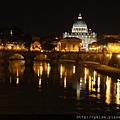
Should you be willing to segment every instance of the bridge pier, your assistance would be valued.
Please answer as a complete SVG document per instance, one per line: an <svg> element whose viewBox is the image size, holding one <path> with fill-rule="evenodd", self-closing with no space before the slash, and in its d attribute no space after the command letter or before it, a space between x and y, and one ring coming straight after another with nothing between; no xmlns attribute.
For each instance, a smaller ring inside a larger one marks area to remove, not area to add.
<svg viewBox="0 0 120 120"><path fill-rule="evenodd" d="M28 56L25 60L25 66L30 66L28 67L33 66L33 59L32 58L28 58Z"/></svg>
<svg viewBox="0 0 120 120"><path fill-rule="evenodd" d="M3 56L3 58L1 59L3 59L2 63L1 63L3 67L5 70L4 70L5 72L7 67L8 69L9 63L9 62L7 58L5 57L7 56Z"/></svg>
<svg viewBox="0 0 120 120"><path fill-rule="evenodd" d="M58 59L54 58L51 58L50 61L50 65L53 66L58 66Z"/></svg>
<svg viewBox="0 0 120 120"><path fill-rule="evenodd" d="M83 63L83 60L81 58L77 58L75 61L75 65L79 65Z"/></svg>
<svg viewBox="0 0 120 120"><path fill-rule="evenodd" d="M3 60L1 64L3 65L1 66L3 69L3 82L5 83L6 80L9 80L10 76L9 65L9 61L8 61L6 56L3 56L2 59Z"/></svg>
<svg viewBox="0 0 120 120"><path fill-rule="evenodd" d="M31 81L32 81L36 78L34 77L35 75L33 67L33 61L29 60L28 59L25 63L25 70L23 75L24 79L27 83L31 83Z"/></svg>

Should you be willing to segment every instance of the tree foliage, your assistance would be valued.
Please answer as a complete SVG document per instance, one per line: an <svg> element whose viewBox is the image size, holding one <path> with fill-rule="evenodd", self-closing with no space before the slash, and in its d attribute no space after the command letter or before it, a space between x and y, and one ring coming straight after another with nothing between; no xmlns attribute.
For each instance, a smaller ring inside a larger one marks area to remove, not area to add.
<svg viewBox="0 0 120 120"><path fill-rule="evenodd" d="M49 43L45 43L47 44L42 45L42 49L47 50L54 50L55 46L55 45Z"/></svg>

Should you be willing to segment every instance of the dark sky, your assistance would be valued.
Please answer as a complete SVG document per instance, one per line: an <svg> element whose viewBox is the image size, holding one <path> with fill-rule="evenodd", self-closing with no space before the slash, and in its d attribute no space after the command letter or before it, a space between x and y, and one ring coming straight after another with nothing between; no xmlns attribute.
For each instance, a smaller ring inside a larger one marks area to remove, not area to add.
<svg viewBox="0 0 120 120"><path fill-rule="evenodd" d="M62 35L62 33L66 31L70 31L73 24L77 19L79 12L81 12L83 19L87 24L89 29L90 28L94 31L99 34L104 33L116 34L120 33L120 0L55 0L31 0L2 0L0 2L0 27L7 27L16 26L22 28L25 32L29 32L33 35L45 36L54 35Z"/></svg>

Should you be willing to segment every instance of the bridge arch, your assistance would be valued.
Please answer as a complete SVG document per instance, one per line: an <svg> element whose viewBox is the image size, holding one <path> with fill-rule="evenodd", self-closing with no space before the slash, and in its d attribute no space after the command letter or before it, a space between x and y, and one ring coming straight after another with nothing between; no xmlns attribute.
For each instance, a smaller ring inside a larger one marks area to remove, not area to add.
<svg viewBox="0 0 120 120"><path fill-rule="evenodd" d="M8 60L24 60L25 58L26 57L18 53L12 53L14 54L10 54L8 57Z"/></svg>
<svg viewBox="0 0 120 120"><path fill-rule="evenodd" d="M60 60L71 60L75 61L76 60L76 56L72 54L64 54L60 55L59 61Z"/></svg>
<svg viewBox="0 0 120 120"><path fill-rule="evenodd" d="M46 54L40 54L42 53L35 55L33 60L44 60L49 59L49 56Z"/></svg>
<svg viewBox="0 0 120 120"><path fill-rule="evenodd" d="M98 56L94 54L90 55L86 55L83 59L83 61L90 61L97 62L101 64L102 62L101 58Z"/></svg>
<svg viewBox="0 0 120 120"><path fill-rule="evenodd" d="M6 59L8 61L5 61L8 65L13 66L13 64L16 66L24 65L25 63L25 56L22 55L18 53L12 53L14 54L9 54ZM22 61L21 62L21 60L22 60Z"/></svg>

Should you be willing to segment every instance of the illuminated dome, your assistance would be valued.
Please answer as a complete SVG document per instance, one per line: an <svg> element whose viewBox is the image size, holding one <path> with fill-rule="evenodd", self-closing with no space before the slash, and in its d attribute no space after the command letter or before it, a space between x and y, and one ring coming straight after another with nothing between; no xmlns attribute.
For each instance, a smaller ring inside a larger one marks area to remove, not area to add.
<svg viewBox="0 0 120 120"><path fill-rule="evenodd" d="M80 28L86 27L87 29L87 26L85 22L83 21L75 21L74 25L73 23L73 28L76 28L74 27L78 28L77 27Z"/></svg>
<svg viewBox="0 0 120 120"><path fill-rule="evenodd" d="M72 33L87 33L88 32L87 25L82 19L81 14L79 14L77 22L76 20L75 23L73 25L72 29Z"/></svg>

